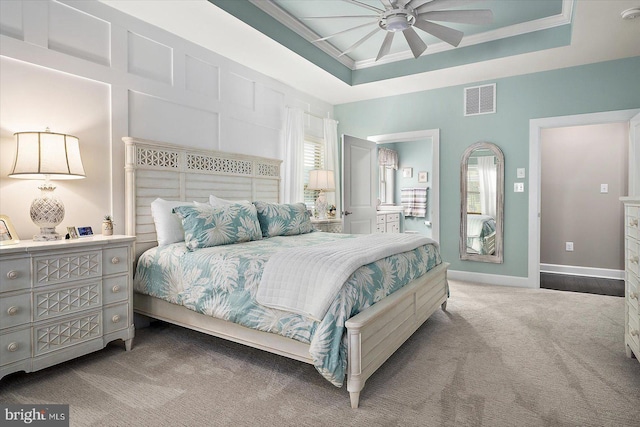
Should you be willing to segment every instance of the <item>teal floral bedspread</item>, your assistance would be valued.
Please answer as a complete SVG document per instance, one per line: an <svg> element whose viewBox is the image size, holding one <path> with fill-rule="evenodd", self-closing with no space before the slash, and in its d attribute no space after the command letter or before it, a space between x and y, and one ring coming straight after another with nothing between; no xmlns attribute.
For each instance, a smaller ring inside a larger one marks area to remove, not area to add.
<svg viewBox="0 0 640 427"><path fill-rule="evenodd" d="M197 312L236 323L254 329L277 334L310 344L310 354L316 368L326 379L336 386L342 386L346 371L347 351L345 322L351 317L425 273L442 262L438 248L434 245L427 245L368 264L355 271L345 284L322 321L318 322L299 315L262 306L256 302L255 297L265 263L273 253L281 249L327 242L343 239L358 238L354 235L314 232L309 234L273 237L255 241L205 248L189 251L184 242L153 248L147 251L139 258L134 279L134 288L136 292L149 295L184 306Z"/></svg>

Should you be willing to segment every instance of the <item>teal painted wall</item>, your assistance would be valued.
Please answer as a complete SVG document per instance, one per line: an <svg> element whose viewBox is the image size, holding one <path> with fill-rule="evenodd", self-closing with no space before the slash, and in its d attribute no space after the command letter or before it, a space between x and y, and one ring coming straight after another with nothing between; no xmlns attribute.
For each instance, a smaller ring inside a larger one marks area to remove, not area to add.
<svg viewBox="0 0 640 427"><path fill-rule="evenodd" d="M339 124L339 132L363 138L368 136L440 128L440 240L443 259L450 263L453 270L526 277L528 273L528 179L525 179L525 193L513 193L513 185L516 180L516 168L525 167L529 177L529 120L541 118L640 108L640 57L625 59L507 78L340 105L335 106L334 112ZM478 141L487 141L499 145L505 156L505 183L504 264L494 264L460 261L458 253L459 219L459 164L465 148ZM468 117L463 116L463 87L496 82L497 113Z"/></svg>

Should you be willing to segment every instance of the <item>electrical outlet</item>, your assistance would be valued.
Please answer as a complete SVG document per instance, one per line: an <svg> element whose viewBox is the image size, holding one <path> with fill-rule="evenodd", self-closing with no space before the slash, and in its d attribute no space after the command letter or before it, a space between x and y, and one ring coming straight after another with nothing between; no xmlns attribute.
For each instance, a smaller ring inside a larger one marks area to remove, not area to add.
<svg viewBox="0 0 640 427"><path fill-rule="evenodd" d="M565 246L565 250L568 251L574 251L574 243L572 242L566 242Z"/></svg>
<svg viewBox="0 0 640 427"><path fill-rule="evenodd" d="M600 188L600 192L603 193L608 193L608 184L601 184Z"/></svg>
<svg viewBox="0 0 640 427"><path fill-rule="evenodd" d="M514 183L514 192L524 192L524 183L522 182L518 182Z"/></svg>
<svg viewBox="0 0 640 427"><path fill-rule="evenodd" d="M524 179L525 177L525 168L517 168L516 173L517 178L520 179Z"/></svg>

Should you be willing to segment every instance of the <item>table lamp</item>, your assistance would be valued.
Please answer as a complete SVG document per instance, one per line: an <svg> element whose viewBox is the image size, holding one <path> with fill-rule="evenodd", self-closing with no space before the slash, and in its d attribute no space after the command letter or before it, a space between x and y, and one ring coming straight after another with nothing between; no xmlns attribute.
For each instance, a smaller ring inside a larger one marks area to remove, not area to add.
<svg viewBox="0 0 640 427"><path fill-rule="evenodd" d="M78 138L74 136L50 132L48 127L45 132L32 131L15 133L17 148L13 166L8 177L27 179L44 179L44 183L38 187L41 191L41 195L33 200L30 209L31 220L40 228L40 233L33 236L33 240L40 241L60 240L61 236L55 229L64 219L65 211L63 203L52 193L56 187L51 184L49 180L65 180L86 178L80 154Z"/></svg>
<svg viewBox="0 0 640 427"><path fill-rule="evenodd" d="M335 185L334 172L329 170L309 170L309 182L307 186L307 190L321 190L315 202L315 208L318 214L318 218L322 220L327 220L327 203L324 191L335 191Z"/></svg>

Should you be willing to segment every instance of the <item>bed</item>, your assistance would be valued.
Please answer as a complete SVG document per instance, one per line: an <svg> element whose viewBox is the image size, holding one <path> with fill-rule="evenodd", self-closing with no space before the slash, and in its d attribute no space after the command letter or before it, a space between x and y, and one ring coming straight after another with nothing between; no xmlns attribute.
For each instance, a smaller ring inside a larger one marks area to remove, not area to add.
<svg viewBox="0 0 640 427"><path fill-rule="evenodd" d="M270 314L276 313L281 326L308 322L312 326L306 333L304 328L276 327L286 332L258 327L245 320L238 323L215 317L200 305L179 292L161 294L161 276L137 272L134 310L137 314L164 321L257 348L314 365L325 378L338 385L345 377L352 407L358 408L361 391L367 380L438 307L445 309L448 296L446 277L448 264L441 261L437 252L427 255L427 245L416 247L413 251L426 251L422 262L417 254L412 256L422 266L414 269L414 276L406 277L406 284L383 298L373 297L375 302L360 298L358 304L346 311L339 330L330 333L338 336L333 345L342 346L345 360L334 364L324 372L314 347L313 335L326 327L322 319L308 319L303 314L283 315L280 309L268 308ZM194 149L125 136L126 152L126 233L136 236L135 258L141 269L154 258L181 257L186 254L200 258L206 255L217 257L222 253L262 260L285 252L274 251L270 245L291 247L315 245L317 239L333 246L335 240L357 239L353 236L314 232L299 236L273 237L215 248L189 251L185 242L159 246L151 210L151 203L157 199L206 203L212 193L229 199L260 200L268 204L278 204L280 191L280 160ZM250 293L255 291L255 282L247 286ZM246 246L259 252L248 255ZM193 288L188 280L180 286ZM253 311L261 305L251 301ZM191 280L194 284L207 275ZM352 286L347 282L341 292ZM388 257L380 262L390 262Z"/></svg>
<svg viewBox="0 0 640 427"><path fill-rule="evenodd" d="M495 253L496 222L494 218L488 215L474 214L467 214L467 252L470 253L484 255L490 255Z"/></svg>

